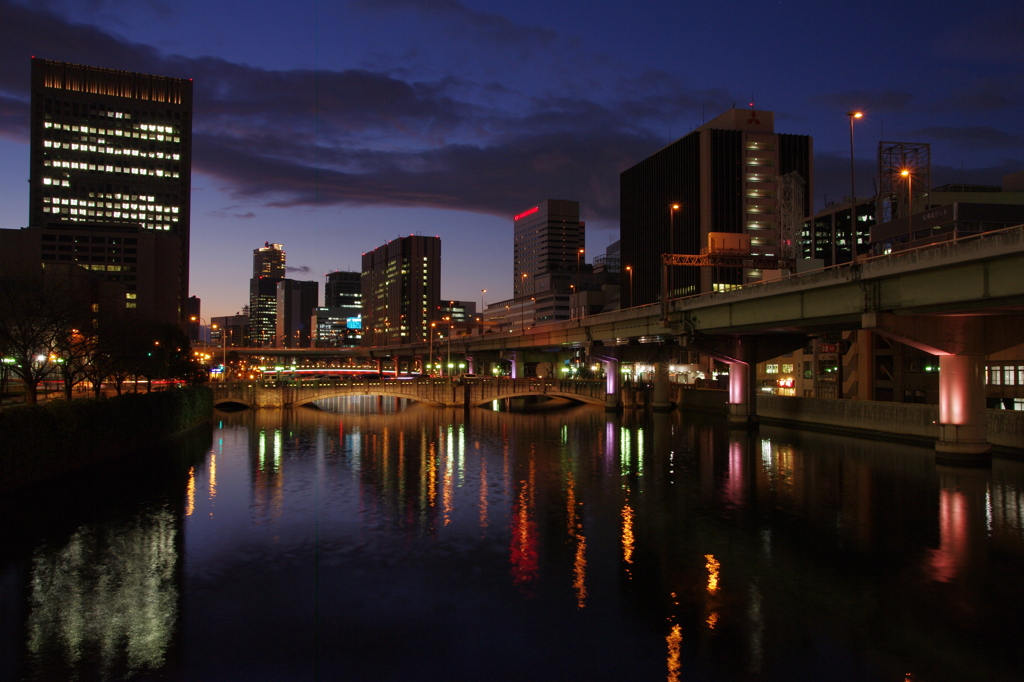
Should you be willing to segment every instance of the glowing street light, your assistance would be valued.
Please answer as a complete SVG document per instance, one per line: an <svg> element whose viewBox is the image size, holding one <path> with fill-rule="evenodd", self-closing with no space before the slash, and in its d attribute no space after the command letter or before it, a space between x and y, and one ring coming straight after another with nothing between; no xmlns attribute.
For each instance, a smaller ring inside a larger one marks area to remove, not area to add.
<svg viewBox="0 0 1024 682"><path fill-rule="evenodd" d="M630 307L632 307L633 301L633 268L627 264L626 269L629 274L629 280L630 284L629 289L630 298L629 299Z"/></svg>
<svg viewBox="0 0 1024 682"><path fill-rule="evenodd" d="M851 265L856 264L857 260L857 245L858 241L857 228L855 183L854 164L854 120L863 117L863 112L857 111L846 112L849 118L850 134L851 183Z"/></svg>
<svg viewBox="0 0 1024 682"><path fill-rule="evenodd" d="M907 203L908 231L908 248L913 240L912 219L912 213L913 209L912 202L912 173L909 169L905 168L901 170L900 175L906 179L907 183L907 194L908 198Z"/></svg>

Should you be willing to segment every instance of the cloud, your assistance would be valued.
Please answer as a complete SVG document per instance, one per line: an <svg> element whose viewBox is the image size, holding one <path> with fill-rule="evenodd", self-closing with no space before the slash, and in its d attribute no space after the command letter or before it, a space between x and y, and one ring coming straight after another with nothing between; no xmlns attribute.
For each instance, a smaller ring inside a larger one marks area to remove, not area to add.
<svg viewBox="0 0 1024 682"><path fill-rule="evenodd" d="M822 94L810 98L811 103L823 106L850 111L862 110L875 113L888 111L893 112L904 111L909 108L914 95L908 92L893 90L882 90L877 92L867 91L851 91Z"/></svg>
<svg viewBox="0 0 1024 682"><path fill-rule="evenodd" d="M29 122L30 110L29 103L24 100L0 95L0 135L23 141L29 136Z"/></svg>
<svg viewBox="0 0 1024 682"><path fill-rule="evenodd" d="M302 274L307 275L312 272L312 268L308 266L299 266L295 267L291 266L286 266L286 272L293 274Z"/></svg>
<svg viewBox="0 0 1024 682"><path fill-rule="evenodd" d="M978 7L977 11L966 14L964 23L935 38L933 44L933 51L952 59L972 62L985 61L1007 64L1019 64L1024 61L1024 41L1020 40L1024 32L1024 7L1016 4L1011 7L1001 7L987 11L984 5Z"/></svg>
<svg viewBox="0 0 1024 682"><path fill-rule="evenodd" d="M552 30L538 26L526 27L515 23L505 17L500 15L472 10L456 0L359 0L353 6L369 11L413 11L430 18L442 19L453 32L465 34L487 42L511 43L536 42L550 43L558 40L558 34Z"/></svg>
<svg viewBox="0 0 1024 682"><path fill-rule="evenodd" d="M207 216L217 218L226 218L249 219L255 218L256 214L252 211L248 211L241 213L235 213L231 212L231 209L224 209L205 212Z"/></svg>
<svg viewBox="0 0 1024 682"><path fill-rule="evenodd" d="M731 97L723 91L690 91L656 71L642 76L652 87L644 89L621 80L609 104L565 92L525 94L499 82L449 77L421 81L366 69L330 70L265 70L213 57L193 58L161 54L149 46L130 43L91 26L69 23L56 14L0 0L0 20L11 39L0 43L0 81L0 134L26 137L30 53L52 59L194 79L193 171L214 177L237 199L274 206L373 205L437 207L502 215L513 214L540 195L579 199L589 220L618 221L618 173L664 145L668 122L679 122L684 111L693 119L703 104L719 109ZM512 25L500 17L477 13L456 2L442 2L430 10L512 35ZM363 4L389 8L428 11L423 3L396 1ZM225 209L217 217L248 217Z"/></svg>
<svg viewBox="0 0 1024 682"><path fill-rule="evenodd" d="M989 149L1000 149L1024 146L1024 136L1010 133L988 126L932 126L909 131L904 136L913 138L934 140L950 142L963 147Z"/></svg>

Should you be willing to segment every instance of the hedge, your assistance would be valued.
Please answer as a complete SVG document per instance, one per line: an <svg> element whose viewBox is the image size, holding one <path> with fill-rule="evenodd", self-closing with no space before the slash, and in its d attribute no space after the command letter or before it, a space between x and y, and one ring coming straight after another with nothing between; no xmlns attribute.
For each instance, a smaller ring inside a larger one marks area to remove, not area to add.
<svg viewBox="0 0 1024 682"><path fill-rule="evenodd" d="M213 392L203 385L153 393L133 394L90 400L52 401L44 405L15 407L0 411L0 490L9 489L25 483L77 468L98 460L127 454L172 436L208 419L212 415Z"/></svg>

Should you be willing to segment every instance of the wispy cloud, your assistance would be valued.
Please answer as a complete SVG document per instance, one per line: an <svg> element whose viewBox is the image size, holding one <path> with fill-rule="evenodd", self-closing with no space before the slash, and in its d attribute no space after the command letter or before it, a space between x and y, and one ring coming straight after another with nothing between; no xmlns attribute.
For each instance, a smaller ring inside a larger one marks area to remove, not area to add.
<svg viewBox="0 0 1024 682"><path fill-rule="evenodd" d="M824 106L847 110L863 110L873 112L896 112L908 110L915 95L908 92L895 90L881 90L879 91L851 91L823 94L815 96L810 99L812 103Z"/></svg>
<svg viewBox="0 0 1024 682"><path fill-rule="evenodd" d="M1024 136L1007 132L988 126L932 126L909 131L905 135L916 138L945 141L964 147L989 149L1014 148L1024 146Z"/></svg>

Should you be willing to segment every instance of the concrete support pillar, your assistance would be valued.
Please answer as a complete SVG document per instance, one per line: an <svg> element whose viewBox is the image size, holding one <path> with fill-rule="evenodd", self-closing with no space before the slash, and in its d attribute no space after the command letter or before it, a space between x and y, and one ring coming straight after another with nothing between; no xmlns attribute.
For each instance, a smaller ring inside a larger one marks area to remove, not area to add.
<svg viewBox="0 0 1024 682"><path fill-rule="evenodd" d="M511 357L509 359L511 363L511 379L525 378L523 355L520 351L515 351L510 353Z"/></svg>
<svg viewBox="0 0 1024 682"><path fill-rule="evenodd" d="M984 378L985 355L979 353L960 353L962 354L940 356L939 397L939 436L935 450L946 460L974 460L990 451L991 447L987 440L987 423Z"/></svg>
<svg viewBox="0 0 1024 682"><path fill-rule="evenodd" d="M730 363L729 386L729 421L736 425L753 425L757 423L756 410L756 388L754 384L754 373L752 369L756 361L756 355L754 351L752 339L740 338L734 341L732 345L732 355L737 361Z"/></svg>
<svg viewBox="0 0 1024 682"><path fill-rule="evenodd" d="M606 412L620 412L623 408L621 397L619 363L618 359L612 358L601 358L605 366L606 378L606 399L605 408Z"/></svg>
<svg viewBox="0 0 1024 682"><path fill-rule="evenodd" d="M874 400L874 373L875 369L874 346L874 337L870 330L861 329L856 332L858 351L858 393L857 398L861 400Z"/></svg>
<svg viewBox="0 0 1024 682"><path fill-rule="evenodd" d="M655 366L655 373L653 385L653 393L651 407L654 412L668 412L672 410L674 406L671 401L669 380L668 363L665 361L658 361Z"/></svg>
<svg viewBox="0 0 1024 682"><path fill-rule="evenodd" d="M466 373L471 374L475 374L475 364L473 356L466 356Z"/></svg>

